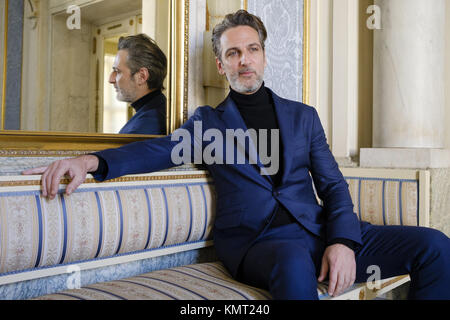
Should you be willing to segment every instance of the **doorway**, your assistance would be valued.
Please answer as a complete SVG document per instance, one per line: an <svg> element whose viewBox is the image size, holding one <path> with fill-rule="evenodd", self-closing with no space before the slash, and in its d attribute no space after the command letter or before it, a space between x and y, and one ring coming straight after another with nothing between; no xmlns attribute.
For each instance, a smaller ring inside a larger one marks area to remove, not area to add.
<svg viewBox="0 0 450 320"><path fill-rule="evenodd" d="M118 44L120 37L125 36L134 35L142 32L142 17L137 15L109 23L98 27L96 34L96 40L97 44L96 55L97 74L96 103L96 122L97 132L108 133L118 133L128 120L133 116L134 110L126 103L117 100L116 93L113 86L109 82L109 78L117 51Z"/></svg>

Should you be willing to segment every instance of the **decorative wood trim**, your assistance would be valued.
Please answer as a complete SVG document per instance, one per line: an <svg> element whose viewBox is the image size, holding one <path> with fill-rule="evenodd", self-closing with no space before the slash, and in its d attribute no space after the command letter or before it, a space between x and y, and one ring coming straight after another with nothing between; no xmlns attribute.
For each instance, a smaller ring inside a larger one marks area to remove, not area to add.
<svg viewBox="0 0 450 320"><path fill-rule="evenodd" d="M419 226L430 227L430 188L431 190L430 181L430 171L420 170L419 173Z"/></svg>
<svg viewBox="0 0 450 320"><path fill-rule="evenodd" d="M3 131L2 131L0 135L0 157L47 156L76 156L95 151L119 147L123 145L138 141L160 137L162 137L157 135L127 135L105 134L74 133L52 132Z"/></svg>
<svg viewBox="0 0 450 320"><path fill-rule="evenodd" d="M206 174L178 174L172 175L132 176L126 176L114 179L109 180L104 182L99 182L92 178L87 178L82 184L103 183L132 182L143 181L181 180L188 179L206 179L210 178L209 174L205 173ZM0 187L11 187L34 186L41 186L41 180L33 179L29 179L27 180L20 180L0 181ZM66 185L70 183L72 179L64 178L60 180L60 185Z"/></svg>
<svg viewBox="0 0 450 320"><path fill-rule="evenodd" d="M308 104L309 106L310 100L310 11L311 5L310 0L304 0L304 6L303 29L304 34L303 39L303 83L302 88L303 92L302 95L303 99L303 103Z"/></svg>
<svg viewBox="0 0 450 320"><path fill-rule="evenodd" d="M341 173L345 176L349 177L353 176L358 177L371 178L390 179L388 178L397 179L419 180L419 171L414 169L400 169L368 168L340 168Z"/></svg>
<svg viewBox="0 0 450 320"><path fill-rule="evenodd" d="M188 82L189 42L189 0L172 0L171 5L172 34L171 49L171 90L170 96L172 108L170 116L170 133L177 129L187 120L188 112Z"/></svg>

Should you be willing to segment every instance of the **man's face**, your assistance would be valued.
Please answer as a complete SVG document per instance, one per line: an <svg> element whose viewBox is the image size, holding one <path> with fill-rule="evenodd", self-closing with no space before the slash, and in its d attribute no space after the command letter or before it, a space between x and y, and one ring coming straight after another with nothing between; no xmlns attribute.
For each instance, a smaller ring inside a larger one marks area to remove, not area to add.
<svg viewBox="0 0 450 320"><path fill-rule="evenodd" d="M137 85L135 81L134 76L131 75L131 71L126 64L128 56L127 50L119 50L116 56L113 66L113 70L111 74L109 79L109 83L113 84L116 90L117 94L117 100L131 103L137 100Z"/></svg>
<svg viewBox="0 0 450 320"><path fill-rule="evenodd" d="M265 54L260 42L259 36L256 30L248 26L239 26L227 30L222 35L220 40L222 52L221 59L216 58L216 62L218 70L221 75L225 74L232 89L243 94L251 94L257 91L263 83L264 71L266 64Z"/></svg>

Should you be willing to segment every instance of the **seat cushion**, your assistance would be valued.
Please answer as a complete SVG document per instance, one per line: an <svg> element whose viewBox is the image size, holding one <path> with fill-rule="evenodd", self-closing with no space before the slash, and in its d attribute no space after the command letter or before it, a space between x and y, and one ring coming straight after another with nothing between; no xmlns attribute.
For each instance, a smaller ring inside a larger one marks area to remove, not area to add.
<svg viewBox="0 0 450 320"><path fill-rule="evenodd" d="M33 300L159 300L268 300L272 298L268 291L241 283L233 279L221 262L209 262L155 271L124 279L94 284L77 289L69 290L36 298ZM365 283L354 284L337 297L330 297L327 292L328 288L327 283L319 283L317 288L319 300L338 299L344 299L361 300L366 299L367 292ZM409 280L409 276L401 276L383 280L380 287L385 289L389 286L395 287ZM376 289L371 293L371 299L376 296Z"/></svg>
<svg viewBox="0 0 450 320"><path fill-rule="evenodd" d="M179 267L155 271L130 278L95 284L77 289L69 290L55 294L47 295L36 298L36 300L149 300L161 299L166 300L263 300L271 299L270 295L267 291L249 286L236 281L231 276L225 268L220 262L212 262Z"/></svg>

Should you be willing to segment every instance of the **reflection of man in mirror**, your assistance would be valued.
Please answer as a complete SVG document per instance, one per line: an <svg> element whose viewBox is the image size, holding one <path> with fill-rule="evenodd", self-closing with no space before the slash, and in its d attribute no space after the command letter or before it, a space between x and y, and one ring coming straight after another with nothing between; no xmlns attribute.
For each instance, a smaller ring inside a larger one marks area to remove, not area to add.
<svg viewBox="0 0 450 320"><path fill-rule="evenodd" d="M209 145L205 141L199 142L195 134L197 122L202 124L202 134L210 129L220 130L224 136L229 129L258 129L280 130L280 141L267 141L266 147L270 149L270 143L280 143L280 171L263 177L257 165L230 163L205 165L213 177L217 196L214 230L214 244L218 257L236 279L251 285L269 290L274 299L318 299L317 281L329 280L329 295L338 295L355 282L367 282L369 268L377 265L383 278L406 274L411 276L410 299L450 299L450 239L440 231L429 228L401 226L377 226L359 220L353 210L353 205L347 184L330 150L317 112L314 108L280 97L264 85L263 79L266 57L264 44L267 34L263 23L258 17L241 10L227 16L213 31L213 46L219 72L226 75L231 87L230 95L216 109L209 106L197 108L193 116L176 131L188 131L193 138L191 144L191 156L199 145L205 151ZM175 133L170 136L133 143L119 148L106 150L72 159L55 162L48 167L29 170L26 174L43 173L42 181L43 195L52 199L56 197L60 180L68 172L73 179L65 191L69 195L85 180L87 172L91 172L97 181L109 180L123 175L158 171L174 166L171 154L177 143L172 139ZM223 158L235 153L236 149L223 147ZM313 185L324 204L320 206L315 196Z"/></svg>
<svg viewBox="0 0 450 320"><path fill-rule="evenodd" d="M167 74L167 59L165 55L157 45L154 40L143 34L133 36L123 37L119 38L118 50L110 77L109 81L114 87L117 93L117 100L129 103L135 109L136 113L125 125L120 131L121 134L149 134L166 135L166 98L162 92L164 80Z"/></svg>

